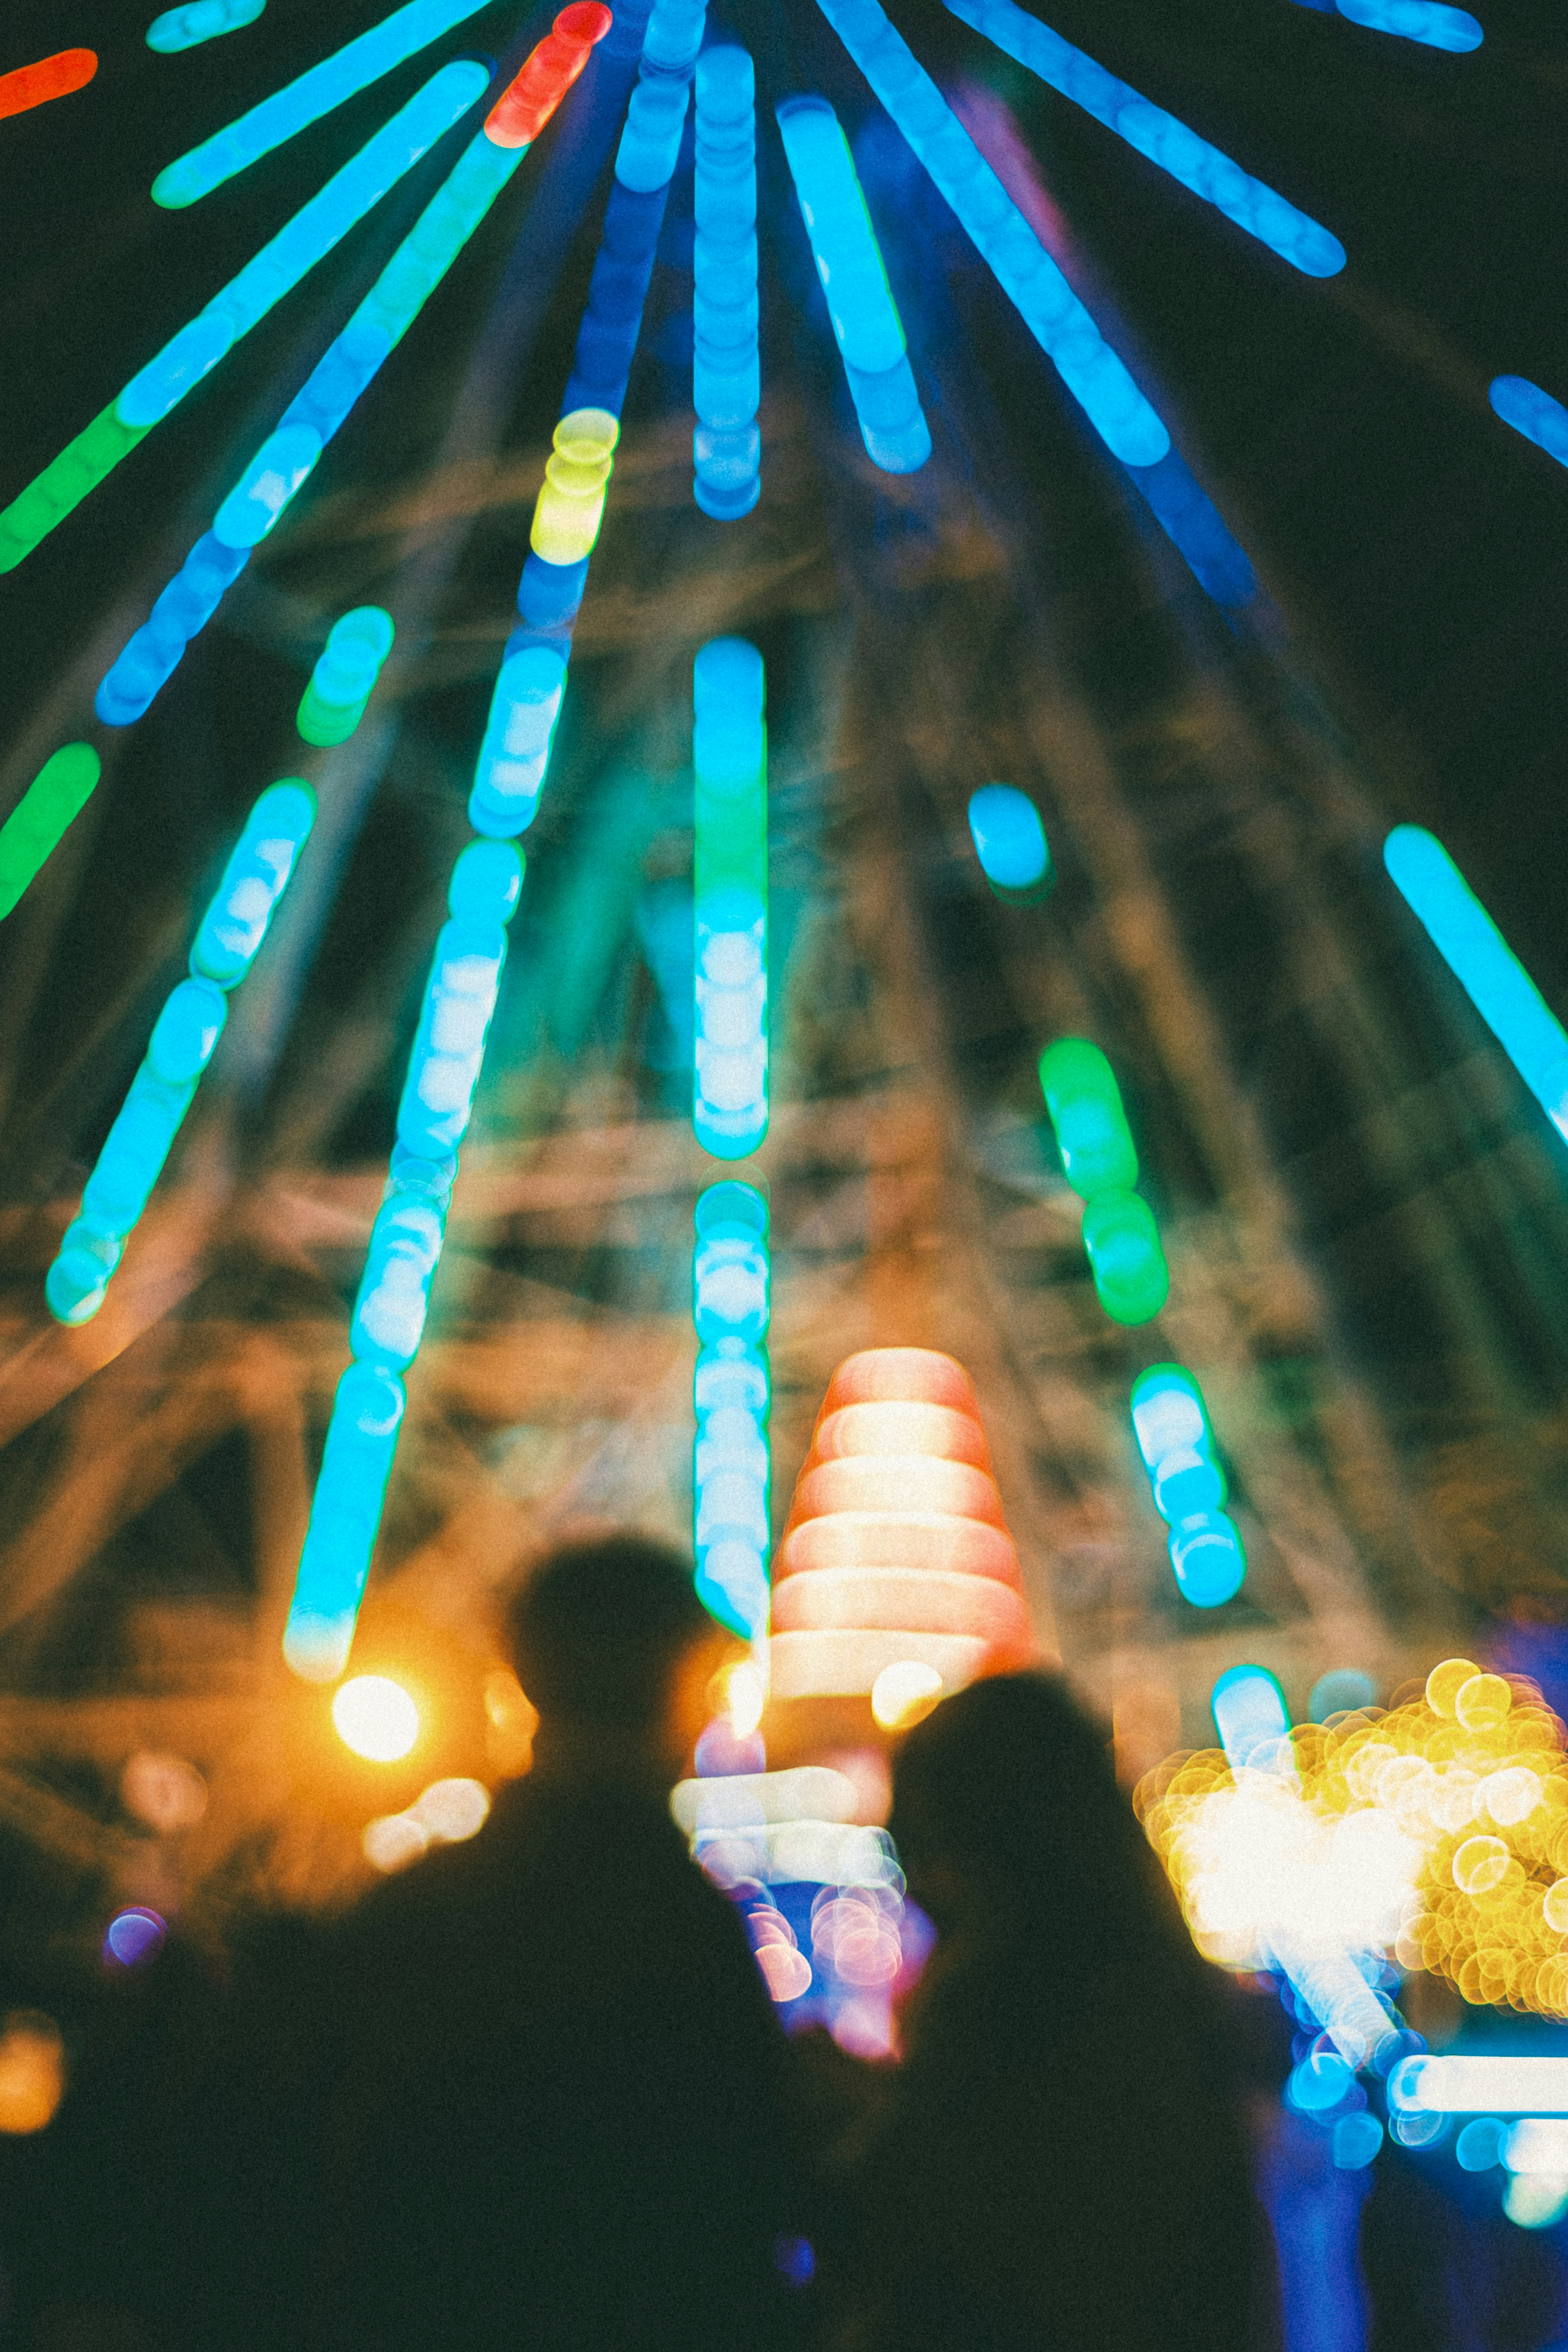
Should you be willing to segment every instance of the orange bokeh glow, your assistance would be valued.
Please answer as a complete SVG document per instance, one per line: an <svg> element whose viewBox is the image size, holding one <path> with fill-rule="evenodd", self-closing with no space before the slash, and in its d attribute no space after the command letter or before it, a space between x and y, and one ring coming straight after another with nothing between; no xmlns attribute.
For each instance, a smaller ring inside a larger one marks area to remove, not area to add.
<svg viewBox="0 0 1568 2352"><path fill-rule="evenodd" d="M863 1351L842 1363L829 1385L773 1568L772 1687L775 1697L868 1694L889 1668L909 1665L931 1669L946 1690L1027 1661L1035 1646L1019 1571L971 1381L954 1360L931 1350L900 1349Z"/></svg>

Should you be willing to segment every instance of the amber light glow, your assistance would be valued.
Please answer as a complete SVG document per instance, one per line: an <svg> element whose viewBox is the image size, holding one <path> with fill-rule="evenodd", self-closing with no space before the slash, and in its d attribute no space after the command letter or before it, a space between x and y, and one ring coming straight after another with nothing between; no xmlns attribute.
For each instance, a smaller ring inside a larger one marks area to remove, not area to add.
<svg viewBox="0 0 1568 2352"><path fill-rule="evenodd" d="M943 1691L1027 1661L1035 1648L1015 1546L1007 1529L972 1382L952 1358L922 1349L868 1350L846 1360L829 1385L775 1562L771 1647L773 1694L779 1698L881 1693L877 1720L892 1728L918 1719Z"/></svg>

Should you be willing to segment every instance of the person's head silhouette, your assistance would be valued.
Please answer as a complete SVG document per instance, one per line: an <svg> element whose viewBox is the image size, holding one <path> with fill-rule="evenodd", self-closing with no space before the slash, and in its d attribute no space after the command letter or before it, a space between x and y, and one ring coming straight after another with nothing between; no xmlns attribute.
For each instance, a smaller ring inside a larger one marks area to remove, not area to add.
<svg viewBox="0 0 1568 2352"><path fill-rule="evenodd" d="M510 1627L515 1670L541 1720L535 1741L535 1769L552 1775L671 1779L679 1771L705 1719L707 1684L734 1643L706 1612L696 1595L689 1561L671 1546L635 1532L619 1532L565 1542L546 1554L524 1581L510 1609Z"/></svg>

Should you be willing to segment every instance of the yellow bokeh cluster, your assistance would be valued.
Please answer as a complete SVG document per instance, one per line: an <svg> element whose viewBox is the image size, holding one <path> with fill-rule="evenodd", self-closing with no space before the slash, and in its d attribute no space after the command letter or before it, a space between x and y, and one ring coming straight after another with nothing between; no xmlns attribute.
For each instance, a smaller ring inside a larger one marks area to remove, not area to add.
<svg viewBox="0 0 1568 2352"><path fill-rule="evenodd" d="M1453 1659L1434 1668L1422 1696L1386 1713L1373 1708L1298 1728L1270 1755L1235 1772L1220 1750L1174 1756L1141 1780L1133 1799L1150 1840L1163 1859L1199 1948L1231 1968L1269 1966L1272 1949L1304 1941L1380 1946L1407 1969L1422 1966L1454 1986L1465 2000L1568 2018L1568 1733L1532 1684Z"/></svg>

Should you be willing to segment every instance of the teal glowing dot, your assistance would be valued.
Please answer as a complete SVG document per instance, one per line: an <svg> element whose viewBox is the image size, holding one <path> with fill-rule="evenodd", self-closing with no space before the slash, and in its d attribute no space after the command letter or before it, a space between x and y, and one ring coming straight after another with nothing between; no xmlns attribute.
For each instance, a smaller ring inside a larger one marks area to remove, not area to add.
<svg viewBox="0 0 1568 2352"><path fill-rule="evenodd" d="M192 204L396 67L479 10L485 0L413 0L167 166L154 180L152 194L159 205L176 208ZM481 71L475 96L487 86L490 76Z"/></svg>
<svg viewBox="0 0 1568 2352"><path fill-rule="evenodd" d="M1358 1668L1333 1669L1321 1677L1313 1685L1309 1697L1308 1718L1321 1725L1336 1714L1358 1710L1376 1704L1379 1686L1373 1677Z"/></svg>
<svg viewBox="0 0 1568 2352"><path fill-rule="evenodd" d="M185 0L185 4L163 13L149 26L145 37L147 47L163 54L178 53L256 22L266 7L266 0Z"/></svg>
<svg viewBox="0 0 1568 2352"><path fill-rule="evenodd" d="M1498 416L1563 465L1568 467L1568 408L1526 378L1503 374L1492 380L1489 391L1489 403Z"/></svg>
<svg viewBox="0 0 1568 2352"><path fill-rule="evenodd" d="M1100 1191L1085 1204L1082 1224L1083 1240L1100 1303L1114 1322L1135 1327L1150 1320L1165 1306L1170 1287L1170 1276L1152 1212L1140 1195L1129 1191Z"/></svg>
<svg viewBox="0 0 1568 2352"><path fill-rule="evenodd" d="M1384 862L1393 879L1525 1083L1560 1133L1568 1139L1568 1035L1443 846L1426 829L1407 824L1394 828L1384 843Z"/></svg>
<svg viewBox="0 0 1568 2352"><path fill-rule="evenodd" d="M1193 1515L1171 1528L1169 1554L1181 1596L1195 1608L1217 1608L1235 1596L1246 1577L1246 1556L1237 1529L1225 1513L1212 1512Z"/></svg>
<svg viewBox="0 0 1568 2352"><path fill-rule="evenodd" d="M989 882L1001 893L1041 896L1054 879L1044 828L1034 803L1023 792L1006 784L992 783L973 793L968 805L968 822L977 857Z"/></svg>
<svg viewBox="0 0 1568 2352"><path fill-rule="evenodd" d="M1088 1039L1058 1039L1041 1056L1038 1075L1069 1186L1087 1202L1103 1192L1126 1192L1138 1181L1138 1160L1115 1076L1104 1054Z"/></svg>
<svg viewBox="0 0 1568 2352"><path fill-rule="evenodd" d="M1216 1679L1211 1694L1211 1710L1226 1758L1234 1769L1259 1764L1270 1769L1277 1764L1279 1743L1289 1741L1290 1721L1283 1693L1276 1677L1262 1667L1247 1664L1230 1668Z"/></svg>
<svg viewBox="0 0 1568 2352"><path fill-rule="evenodd" d="M363 606L346 614L332 626L298 709L297 726L302 740L322 747L346 741L358 725L393 643L395 630L391 616L380 607Z"/></svg>
<svg viewBox="0 0 1568 2352"><path fill-rule="evenodd" d="M1287 2084L1287 2099L1301 2113L1321 2116L1342 2104L1354 2085L1354 2074L1346 2061L1332 2051L1315 2047L1292 2071Z"/></svg>

